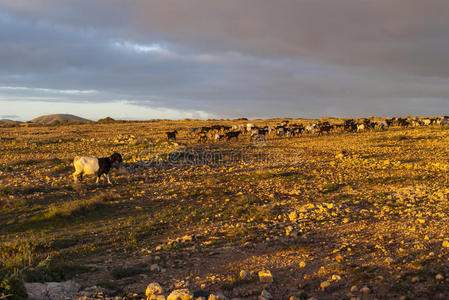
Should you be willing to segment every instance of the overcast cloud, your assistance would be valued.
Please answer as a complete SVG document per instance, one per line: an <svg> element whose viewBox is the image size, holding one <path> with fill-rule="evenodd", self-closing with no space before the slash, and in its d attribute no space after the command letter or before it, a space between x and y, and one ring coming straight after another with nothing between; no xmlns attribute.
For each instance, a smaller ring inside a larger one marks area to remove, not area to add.
<svg viewBox="0 0 449 300"><path fill-rule="evenodd" d="M54 113L56 108L62 113L75 112L81 116L97 119L107 116L132 119L171 118L297 117L391 115L449 115L449 2L445 0L408 0L402 1L380 0L230 0L226 1L204 0L125 1L115 0L0 0L0 99L4 104L0 115L14 116L18 119L28 119L39 114Z"/></svg>

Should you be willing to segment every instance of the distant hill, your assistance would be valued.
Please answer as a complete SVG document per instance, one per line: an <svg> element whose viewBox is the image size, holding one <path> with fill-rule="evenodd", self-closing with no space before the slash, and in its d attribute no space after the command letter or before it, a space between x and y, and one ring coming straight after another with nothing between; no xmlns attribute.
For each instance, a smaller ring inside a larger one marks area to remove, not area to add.
<svg viewBox="0 0 449 300"><path fill-rule="evenodd" d="M17 124L21 123L20 121L16 121L8 119L0 119L0 123L5 124Z"/></svg>
<svg viewBox="0 0 449 300"><path fill-rule="evenodd" d="M35 118L30 121L33 123L39 123L46 124L51 123L55 121L65 121L86 122L90 122L90 120L84 118L69 114L52 114L50 115L46 115Z"/></svg>

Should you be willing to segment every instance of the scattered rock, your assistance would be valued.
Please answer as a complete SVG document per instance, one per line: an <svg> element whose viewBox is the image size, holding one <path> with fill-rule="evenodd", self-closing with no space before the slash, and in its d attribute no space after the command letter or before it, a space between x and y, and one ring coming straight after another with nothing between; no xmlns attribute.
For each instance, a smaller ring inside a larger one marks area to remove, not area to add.
<svg viewBox="0 0 449 300"><path fill-rule="evenodd" d="M444 279L444 276L441 274L437 274L435 277L436 280L440 281Z"/></svg>
<svg viewBox="0 0 449 300"><path fill-rule="evenodd" d="M179 289L171 292L169 296L168 295L167 300L189 300L193 299L193 295L189 290L185 289Z"/></svg>
<svg viewBox="0 0 449 300"><path fill-rule="evenodd" d="M344 259L342 255L341 254L337 254L335 258L336 261L338 262L342 262Z"/></svg>
<svg viewBox="0 0 449 300"><path fill-rule="evenodd" d="M350 288L350 292L352 292L353 293L358 291L358 287L355 285L354 285Z"/></svg>
<svg viewBox="0 0 449 300"><path fill-rule="evenodd" d="M269 284L273 283L273 278L271 272L268 270L263 270L258 272L259 279L261 283L265 283Z"/></svg>
<svg viewBox="0 0 449 300"><path fill-rule="evenodd" d="M147 296L147 300L166 300L166 297L163 295L152 295L148 297Z"/></svg>
<svg viewBox="0 0 449 300"><path fill-rule="evenodd" d="M160 272L161 270L161 269L158 264L152 264L150 267L150 271L155 272Z"/></svg>
<svg viewBox="0 0 449 300"><path fill-rule="evenodd" d="M46 298L47 292L47 286L46 284L38 283L24 283L24 286L28 295L28 299L35 300L40 299L44 299L45 296Z"/></svg>
<svg viewBox="0 0 449 300"><path fill-rule="evenodd" d="M332 275L331 279L334 281L337 281L341 280L341 276L339 275L334 274L336 275Z"/></svg>
<svg viewBox="0 0 449 300"><path fill-rule="evenodd" d="M367 294L371 292L371 290L367 287L365 286L361 288L360 291L362 293Z"/></svg>
<svg viewBox="0 0 449 300"><path fill-rule="evenodd" d="M415 276L411 278L411 283L415 283L419 281L420 280L419 276Z"/></svg>
<svg viewBox="0 0 449 300"><path fill-rule="evenodd" d="M241 270L239 275L240 277L240 279L245 280L249 280L251 279L251 275L249 271L245 270Z"/></svg>
<svg viewBox="0 0 449 300"><path fill-rule="evenodd" d="M193 240L193 236L191 235L186 235L182 237L181 240L181 241L185 243L190 242L194 241Z"/></svg>
<svg viewBox="0 0 449 300"><path fill-rule="evenodd" d="M156 295L160 295L163 294L163 289L160 284L156 282L151 282L147 287L146 292L146 296Z"/></svg>
<svg viewBox="0 0 449 300"><path fill-rule="evenodd" d="M259 300L268 300L273 299L272 295L268 291L264 289L259 297Z"/></svg>
<svg viewBox="0 0 449 300"><path fill-rule="evenodd" d="M96 286L92 286L86 288L77 294L80 295L78 296L90 298L95 297L98 295L102 295L104 293L104 289L100 287Z"/></svg>
<svg viewBox="0 0 449 300"><path fill-rule="evenodd" d="M331 284L327 281L322 281L324 282L321 282L320 286L323 290L329 287L330 285Z"/></svg>
<svg viewBox="0 0 449 300"><path fill-rule="evenodd" d="M221 293L217 293L219 294L214 294L208 295L210 296L206 299L209 300L228 300L228 298Z"/></svg>
<svg viewBox="0 0 449 300"><path fill-rule="evenodd" d="M335 155L336 160L337 159L341 159L347 156L348 156L348 155L347 151L341 151L341 152Z"/></svg>
<svg viewBox="0 0 449 300"><path fill-rule="evenodd" d="M298 218L298 215L296 211L292 211L288 216L290 221L292 222L296 222Z"/></svg>
<svg viewBox="0 0 449 300"><path fill-rule="evenodd" d="M80 287L75 281L69 280L70 281L60 282L36 283L24 283L24 286L28 295L28 299L32 300L37 299L35 300L47 299L51 300L74 299L80 289Z"/></svg>
<svg viewBox="0 0 449 300"><path fill-rule="evenodd" d="M394 262L394 259L390 257L386 257L388 258L385 258L384 262L385 260L385 263L390 264Z"/></svg>

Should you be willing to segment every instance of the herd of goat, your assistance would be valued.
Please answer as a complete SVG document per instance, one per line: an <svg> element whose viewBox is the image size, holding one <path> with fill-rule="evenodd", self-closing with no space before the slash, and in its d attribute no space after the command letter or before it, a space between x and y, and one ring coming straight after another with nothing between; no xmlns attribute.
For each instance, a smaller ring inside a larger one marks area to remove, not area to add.
<svg viewBox="0 0 449 300"><path fill-rule="evenodd" d="M191 136L196 136L199 142L216 141L224 139L228 140L235 139L237 140L240 135L249 133L252 140L266 141L267 135L272 134L279 136L288 136L292 137L307 133L311 134L315 133L319 135L333 131L338 131L357 132L369 130L385 130L391 126L406 127L429 126L434 125L443 126L448 124L449 117L445 116L444 117L426 118L390 118L379 121L374 121L367 118L355 120L356 119L348 119L344 120L338 124L331 124L327 121L319 122L304 126L303 124L294 124L287 120L280 123L274 126L267 126L259 127L251 123L228 126L222 125L216 125L204 127L194 128L190 131ZM96 175L98 184L102 176L105 176L109 184L112 184L109 177L109 171L116 165L120 166L123 161L122 156L118 153L114 153L109 157L98 158L90 157L75 157L73 162L75 169L73 176L75 183L84 176L82 175ZM167 140L176 140L177 130L166 132Z"/></svg>
<svg viewBox="0 0 449 300"><path fill-rule="evenodd" d="M400 118L402 117L387 118L380 121L374 121L368 118L358 119L345 119L341 124L331 124L327 121L320 121L316 123L305 125L291 122L286 120L274 126L257 126L252 123L241 124L229 126L223 125L216 125L194 128L190 130L190 136L197 138L198 142L203 143L210 141L216 141L225 140L229 141L233 139L238 140L240 135L249 134L251 139L255 141L266 141L269 134L275 135L281 137L293 137L301 135L305 133L310 134L316 134L320 135L324 133L328 134L332 131L358 132L370 130L387 130L390 126L411 127L436 125L443 126L449 123L449 116L440 117L424 118L416 117ZM168 140L176 140L178 130L165 132Z"/></svg>

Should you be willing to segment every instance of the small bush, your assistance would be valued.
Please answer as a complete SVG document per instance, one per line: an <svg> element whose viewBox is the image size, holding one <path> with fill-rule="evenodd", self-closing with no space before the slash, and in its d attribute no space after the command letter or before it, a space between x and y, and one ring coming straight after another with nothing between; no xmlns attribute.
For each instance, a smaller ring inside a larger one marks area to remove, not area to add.
<svg viewBox="0 0 449 300"><path fill-rule="evenodd" d="M3 268L0 263L0 299L18 300L27 299L27 295L22 282L19 275L16 271L12 272L7 270Z"/></svg>
<svg viewBox="0 0 449 300"><path fill-rule="evenodd" d="M32 264L32 258L33 252L36 247L36 243L30 240L25 241L7 242L0 244L0 262L4 268L8 269L21 268L28 266Z"/></svg>
<svg viewBox="0 0 449 300"><path fill-rule="evenodd" d="M32 257L36 244L30 241L17 241L9 243L9 242L0 244L0 300L4 295L5 299L26 299L27 295L24 289L21 276L20 275L20 270L32 264Z"/></svg>
<svg viewBox="0 0 449 300"><path fill-rule="evenodd" d="M325 193L333 192L338 190L340 186L338 184L334 183L328 183L322 186L322 191Z"/></svg>

